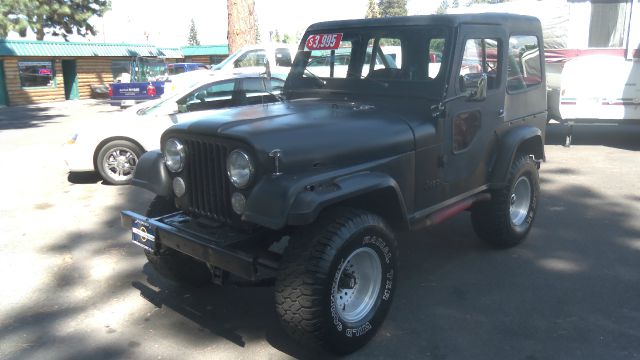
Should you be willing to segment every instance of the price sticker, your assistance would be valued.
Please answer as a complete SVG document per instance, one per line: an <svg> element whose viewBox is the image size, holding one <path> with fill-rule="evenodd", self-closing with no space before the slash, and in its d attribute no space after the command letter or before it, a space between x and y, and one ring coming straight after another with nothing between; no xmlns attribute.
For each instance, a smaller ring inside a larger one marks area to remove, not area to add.
<svg viewBox="0 0 640 360"><path fill-rule="evenodd" d="M309 36L306 42L306 48L309 50L334 50L339 48L343 35L342 33L337 33L333 34L315 34Z"/></svg>

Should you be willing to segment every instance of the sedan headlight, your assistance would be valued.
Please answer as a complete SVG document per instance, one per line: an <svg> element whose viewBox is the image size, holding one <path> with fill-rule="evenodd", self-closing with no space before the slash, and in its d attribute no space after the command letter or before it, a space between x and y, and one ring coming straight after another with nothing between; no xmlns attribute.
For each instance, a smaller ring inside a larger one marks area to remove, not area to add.
<svg viewBox="0 0 640 360"><path fill-rule="evenodd" d="M168 140L165 144L164 155L164 160L167 167L170 171L175 172L179 172L184 168L184 164L186 155L186 150L182 143L178 140L173 138Z"/></svg>
<svg viewBox="0 0 640 360"><path fill-rule="evenodd" d="M226 167L229 180L238 188L244 188L249 184L253 176L254 170L252 162L247 154L240 150L234 150L228 155Z"/></svg>

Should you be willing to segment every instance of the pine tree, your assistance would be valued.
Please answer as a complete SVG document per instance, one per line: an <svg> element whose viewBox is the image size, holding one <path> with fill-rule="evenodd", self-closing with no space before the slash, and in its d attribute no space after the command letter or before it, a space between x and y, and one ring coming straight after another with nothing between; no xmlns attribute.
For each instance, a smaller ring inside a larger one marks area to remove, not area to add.
<svg viewBox="0 0 640 360"><path fill-rule="evenodd" d="M36 40L43 40L46 35L61 36L67 41L68 36L74 33L81 36L96 35L98 31L87 21L94 16L101 17L109 10L111 5L109 0L86 0L80 1L58 0L0 0L0 38L6 37L10 31L17 31L21 37L25 37L29 28L36 34Z"/></svg>
<svg viewBox="0 0 640 360"><path fill-rule="evenodd" d="M437 10L436 9L436 14L445 14L449 6L448 0L442 0Z"/></svg>
<svg viewBox="0 0 640 360"><path fill-rule="evenodd" d="M369 0L368 5L367 12L366 10L365 18L379 18L380 16L380 10L375 0Z"/></svg>
<svg viewBox="0 0 640 360"><path fill-rule="evenodd" d="M378 5L380 12L381 17L403 16L408 15L407 4L407 0L380 0Z"/></svg>
<svg viewBox="0 0 640 360"><path fill-rule="evenodd" d="M193 19L193 17L191 20L188 38L188 45L192 46L195 45L200 45L200 42L198 38L198 35L195 23Z"/></svg>

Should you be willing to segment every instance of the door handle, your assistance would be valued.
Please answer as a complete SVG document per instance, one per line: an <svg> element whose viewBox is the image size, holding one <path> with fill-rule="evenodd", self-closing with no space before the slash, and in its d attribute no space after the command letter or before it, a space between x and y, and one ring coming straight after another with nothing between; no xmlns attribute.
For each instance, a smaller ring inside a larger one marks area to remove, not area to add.
<svg viewBox="0 0 640 360"><path fill-rule="evenodd" d="M504 121L504 109L502 106L500 109L499 107L498 113L498 117L496 118L501 119Z"/></svg>

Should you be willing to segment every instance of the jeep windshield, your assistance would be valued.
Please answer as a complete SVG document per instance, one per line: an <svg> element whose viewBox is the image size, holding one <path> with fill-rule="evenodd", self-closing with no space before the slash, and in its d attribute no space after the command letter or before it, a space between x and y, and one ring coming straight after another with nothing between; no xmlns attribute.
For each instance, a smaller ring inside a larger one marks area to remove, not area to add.
<svg viewBox="0 0 640 360"><path fill-rule="evenodd" d="M305 33L286 85L287 95L292 97L317 96L323 94L375 94L389 96L440 98L445 83L444 66L448 60L448 30L443 27L428 26L395 28L387 26L383 28L344 29L326 30Z"/></svg>

